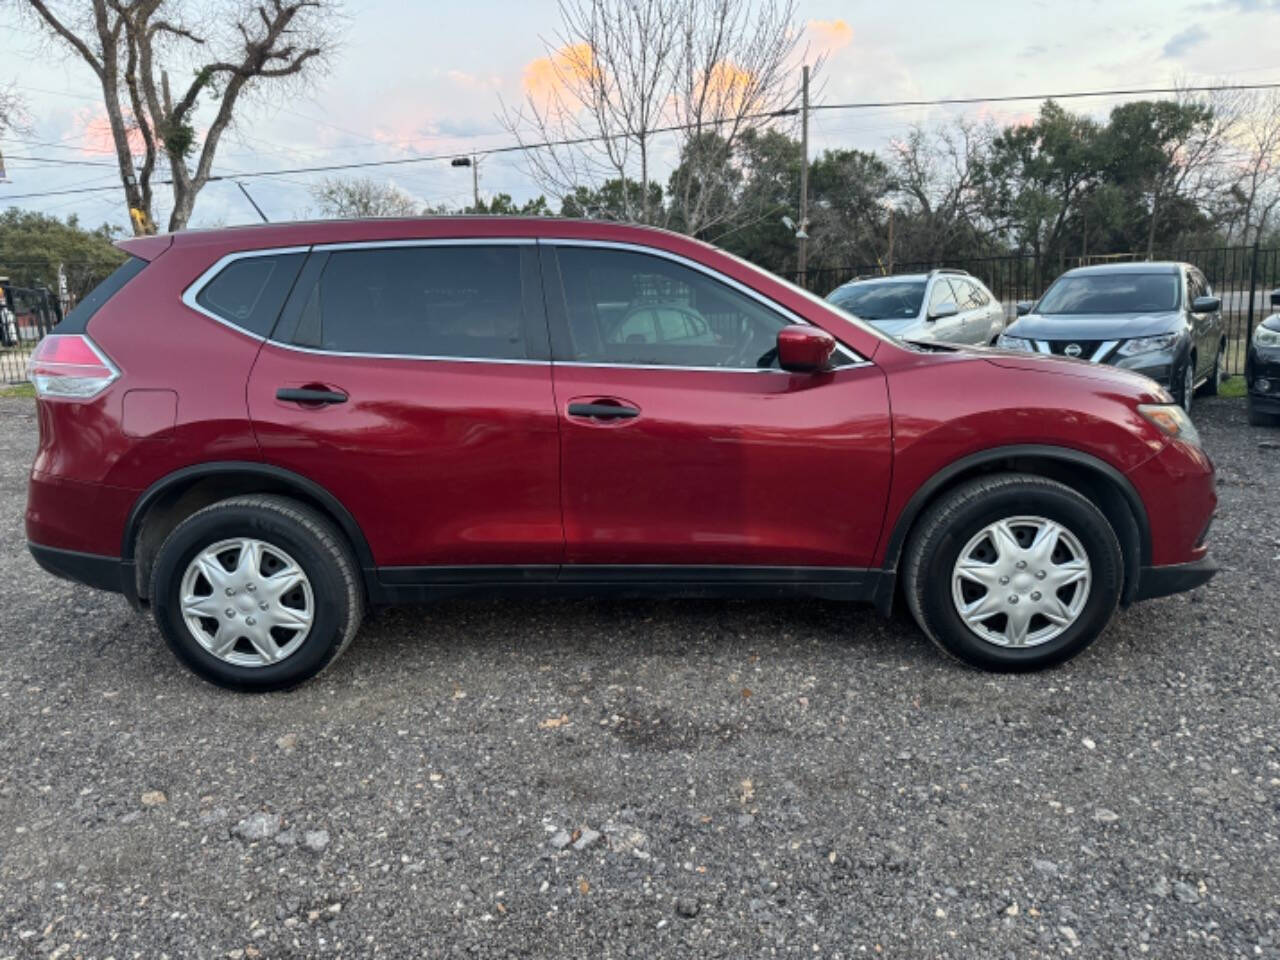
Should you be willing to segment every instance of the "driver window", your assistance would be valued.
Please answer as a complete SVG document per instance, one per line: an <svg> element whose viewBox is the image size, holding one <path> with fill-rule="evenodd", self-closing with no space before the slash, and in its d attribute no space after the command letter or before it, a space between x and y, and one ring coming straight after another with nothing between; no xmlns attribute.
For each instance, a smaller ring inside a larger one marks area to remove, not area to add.
<svg viewBox="0 0 1280 960"><path fill-rule="evenodd" d="M565 297L569 344L559 347L560 359L584 362L703 367L752 368L772 365L777 334L789 321L759 302L701 272L658 256L622 250L564 245L557 252Z"/></svg>

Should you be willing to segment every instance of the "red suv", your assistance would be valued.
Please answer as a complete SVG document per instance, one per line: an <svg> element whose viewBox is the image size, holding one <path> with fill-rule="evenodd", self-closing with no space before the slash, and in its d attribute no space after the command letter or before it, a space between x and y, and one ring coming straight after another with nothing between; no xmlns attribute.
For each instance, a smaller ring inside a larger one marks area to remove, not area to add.
<svg viewBox="0 0 1280 960"><path fill-rule="evenodd" d="M174 652L203 678L237 689L276 689L301 682L330 664L354 636L366 609L480 590L819 597L870 602L888 613L899 594L927 636L966 663L1014 671L1059 663L1085 648L1123 604L1194 587L1215 573L1204 542L1215 504L1213 469L1187 416L1155 382L1119 369L1057 358L898 342L769 273L693 239L648 228L546 219L447 218L269 225L123 240L130 259L44 339L31 363L41 425L25 523L31 551L45 569L148 605Z"/></svg>

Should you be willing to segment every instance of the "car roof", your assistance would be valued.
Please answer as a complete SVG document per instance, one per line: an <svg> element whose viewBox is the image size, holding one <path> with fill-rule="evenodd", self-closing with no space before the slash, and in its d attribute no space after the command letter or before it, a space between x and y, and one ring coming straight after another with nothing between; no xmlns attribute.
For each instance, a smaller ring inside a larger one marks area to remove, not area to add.
<svg viewBox="0 0 1280 960"><path fill-rule="evenodd" d="M1143 261L1092 265L1074 268L1065 272L1062 276L1087 276L1113 274L1175 274L1190 265L1181 262L1167 261L1147 262Z"/></svg>

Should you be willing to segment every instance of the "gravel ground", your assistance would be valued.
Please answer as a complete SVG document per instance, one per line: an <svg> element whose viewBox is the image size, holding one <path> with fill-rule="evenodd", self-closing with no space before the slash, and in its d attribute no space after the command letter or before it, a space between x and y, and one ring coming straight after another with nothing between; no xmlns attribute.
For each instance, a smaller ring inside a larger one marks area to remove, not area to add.
<svg viewBox="0 0 1280 960"><path fill-rule="evenodd" d="M1280 432L1247 428L1240 400L1205 401L1195 414L1220 471L1222 501L1213 541L1225 571L1203 590L1130 609L1086 655L1052 673L991 677L949 663L905 622L884 623L870 610L816 602L468 601L378 616L333 670L292 694L242 697L202 684L177 665L150 622L117 598L42 575L24 550L22 514L35 430L32 401L8 398L0 411L0 957L613 956L1247 956L1280 957L1280 690L1276 658L1280 617Z"/></svg>

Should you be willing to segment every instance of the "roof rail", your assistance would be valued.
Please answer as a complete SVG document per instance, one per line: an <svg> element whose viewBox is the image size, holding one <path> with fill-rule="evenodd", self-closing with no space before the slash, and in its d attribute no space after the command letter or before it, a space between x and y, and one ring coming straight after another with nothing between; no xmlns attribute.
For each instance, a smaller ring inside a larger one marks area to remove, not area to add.
<svg viewBox="0 0 1280 960"><path fill-rule="evenodd" d="M928 272L930 275L945 274L969 276L970 274L966 270L959 268L947 268L935 268Z"/></svg>

